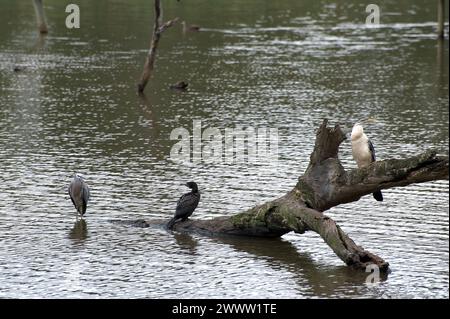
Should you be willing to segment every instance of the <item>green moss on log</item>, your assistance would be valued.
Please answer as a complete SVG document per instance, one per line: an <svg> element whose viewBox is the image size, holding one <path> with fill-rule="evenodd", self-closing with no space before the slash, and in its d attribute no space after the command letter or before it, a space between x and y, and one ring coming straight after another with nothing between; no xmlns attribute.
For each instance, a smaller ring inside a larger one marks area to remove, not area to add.
<svg viewBox="0 0 450 319"><path fill-rule="evenodd" d="M236 228L242 228L267 227L267 216L268 212L272 210L275 206L270 203L266 203L266 204L255 207L245 212L237 214L231 217L231 221Z"/></svg>

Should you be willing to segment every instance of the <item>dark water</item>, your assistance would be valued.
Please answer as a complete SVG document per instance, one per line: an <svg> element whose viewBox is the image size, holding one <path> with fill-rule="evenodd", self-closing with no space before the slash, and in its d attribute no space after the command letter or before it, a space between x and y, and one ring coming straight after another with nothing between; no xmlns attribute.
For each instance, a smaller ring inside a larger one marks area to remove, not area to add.
<svg viewBox="0 0 450 319"><path fill-rule="evenodd" d="M376 146L378 159L401 158L432 148L448 155L449 94L448 39L438 44L435 33L436 10L434 1L381 1L381 27L365 28L365 5L357 1L192 1L165 1L164 18L178 17L203 27L202 32L183 34L180 24L164 32L159 48L156 71L146 91L146 100L136 96L135 89L149 44L153 13L148 1L77 1L81 10L81 29L65 29L65 6L72 1L45 0L50 34L38 38L31 1L2 0L0 6L0 214L0 297L150 297L300 298L305 297L449 298L449 186L446 180L384 191L385 202L380 203L367 196L355 203L339 206L328 212L356 242L390 262L392 271L387 280L373 286L364 284L366 275L349 271L316 233L288 234L276 241L238 238L221 239L169 233L161 229L128 227L109 223L109 219L169 218L186 180L197 180L203 195L194 219L230 215L288 192L306 168L318 125L324 117L349 128L360 118L375 117L376 121L365 130ZM203 128L265 127L279 129L279 155L277 163L178 163L168 157L175 142L169 139L172 130L182 126L192 133L194 120L201 120ZM65 191L74 171L83 173L92 191L85 224L75 224L74 209ZM341 146L341 160L347 168L355 167L348 142ZM190 82L187 92L172 92L167 86L182 80ZM25 68L20 72L12 72L14 65Z"/></svg>

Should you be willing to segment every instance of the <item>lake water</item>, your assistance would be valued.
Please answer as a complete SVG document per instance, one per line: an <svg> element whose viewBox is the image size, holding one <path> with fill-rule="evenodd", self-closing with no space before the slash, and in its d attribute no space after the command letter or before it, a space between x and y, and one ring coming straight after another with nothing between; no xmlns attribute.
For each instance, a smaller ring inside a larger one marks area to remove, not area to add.
<svg viewBox="0 0 450 319"><path fill-rule="evenodd" d="M178 197L188 190L182 185L190 179L198 182L203 197L192 218L228 216L287 193L306 169L317 129L324 117L349 129L359 119L375 117L376 121L365 130L376 146L378 159L404 158L432 148L448 156L449 130L449 58L448 35L442 44L436 40L436 1L380 1L381 25L377 28L365 27L365 5L357 1L311 1L201 0L164 3L164 19L177 17L202 27L201 32L184 33L180 24L168 29L161 38L154 76L147 87L145 100L135 93L148 48L153 20L153 9L148 0L76 1L81 11L81 29L65 28L65 1L44 0L50 33L42 38L37 34L31 1L1 0L0 9L0 147L0 297L29 298L349 298L449 298L449 185L447 180L385 190L382 204L368 195L354 203L338 206L326 212L360 245L390 262L392 273L378 285L365 285L366 274L349 270L315 232L300 235L288 234L277 240L242 238L214 238L168 232L159 228L138 228L110 223L111 219L129 220L172 217ZM202 128L278 128L279 154L277 163L181 163L170 160L170 150L176 142L169 137L174 128L184 128L193 133L193 120L202 120ZM85 224L75 223L75 210L66 192L72 173L81 172L92 189ZM346 168L355 168L348 141L341 145L341 160ZM187 92L172 91L167 86L182 80L190 83ZM24 69L13 73L15 65Z"/></svg>

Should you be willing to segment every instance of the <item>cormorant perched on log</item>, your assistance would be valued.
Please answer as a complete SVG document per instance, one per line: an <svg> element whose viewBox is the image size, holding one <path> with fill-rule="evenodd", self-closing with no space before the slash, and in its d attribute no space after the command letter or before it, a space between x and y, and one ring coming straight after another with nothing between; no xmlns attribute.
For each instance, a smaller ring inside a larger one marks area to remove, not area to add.
<svg viewBox="0 0 450 319"><path fill-rule="evenodd" d="M353 157L357 163L359 168L365 167L376 161L375 151L372 143L364 133L362 125L360 123L356 123L353 128L351 135L352 151ZM377 191L373 193L373 197L378 201L383 201L383 197L381 191Z"/></svg>
<svg viewBox="0 0 450 319"><path fill-rule="evenodd" d="M194 182L189 182L185 185L192 191L181 196L177 203L176 211L174 217L169 221L167 225L168 229L172 229L175 223L180 219L183 221L187 220L189 216L191 216L198 204L200 199L200 193L198 190L198 185Z"/></svg>
<svg viewBox="0 0 450 319"><path fill-rule="evenodd" d="M68 191L70 197L77 211L77 220L78 218L78 212L82 218L86 211L87 207L87 203L89 200L90 195L90 191L82 176L78 174L75 174L69 186Z"/></svg>

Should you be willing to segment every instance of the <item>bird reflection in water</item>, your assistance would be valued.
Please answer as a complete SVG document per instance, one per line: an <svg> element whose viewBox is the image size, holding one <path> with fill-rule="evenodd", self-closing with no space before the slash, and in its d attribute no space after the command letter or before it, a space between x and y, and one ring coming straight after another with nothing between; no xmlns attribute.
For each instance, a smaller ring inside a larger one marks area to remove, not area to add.
<svg viewBox="0 0 450 319"><path fill-rule="evenodd" d="M199 242L190 235L185 233L174 233L174 237L178 246L183 249L187 251L190 254L195 254L197 249L198 243Z"/></svg>
<svg viewBox="0 0 450 319"><path fill-rule="evenodd" d="M84 241L87 237L88 232L87 229L87 224L85 220L86 219L81 219L77 221L76 221L72 229L70 230L69 237L71 239L76 243L80 243Z"/></svg>

